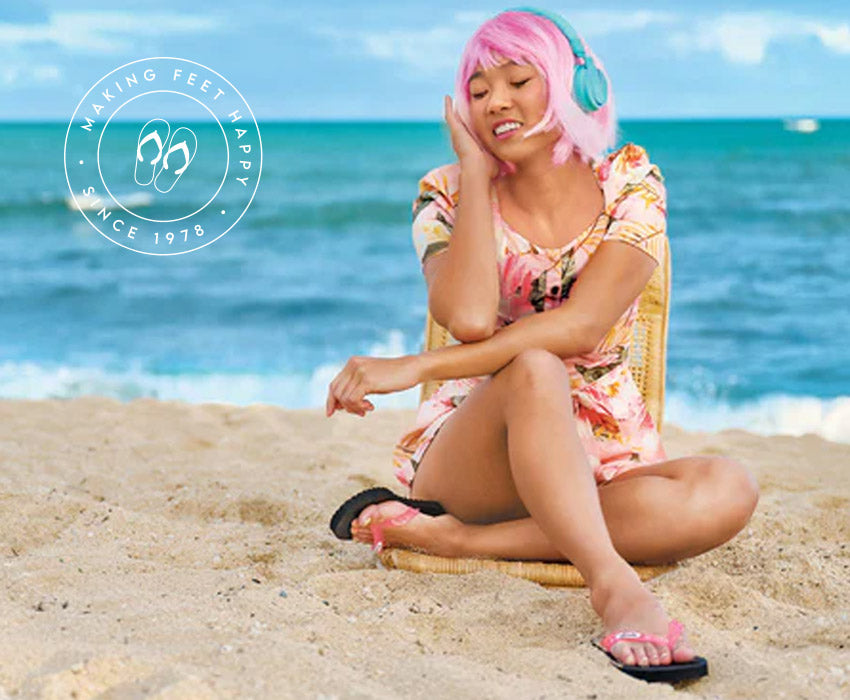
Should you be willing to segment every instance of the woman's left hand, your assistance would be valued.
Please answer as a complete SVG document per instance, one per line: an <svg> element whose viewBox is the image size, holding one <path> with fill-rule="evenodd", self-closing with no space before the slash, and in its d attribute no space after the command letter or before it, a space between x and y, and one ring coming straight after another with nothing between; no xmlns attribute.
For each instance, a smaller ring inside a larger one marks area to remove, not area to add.
<svg viewBox="0 0 850 700"><path fill-rule="evenodd" d="M401 391L416 385L422 381L420 355L408 355L396 358L381 358L354 356L349 359L344 367L329 385L329 391L326 403L326 416L330 417L335 411L343 409L364 417L366 412L374 409L374 405L363 397L370 393L383 394Z"/></svg>

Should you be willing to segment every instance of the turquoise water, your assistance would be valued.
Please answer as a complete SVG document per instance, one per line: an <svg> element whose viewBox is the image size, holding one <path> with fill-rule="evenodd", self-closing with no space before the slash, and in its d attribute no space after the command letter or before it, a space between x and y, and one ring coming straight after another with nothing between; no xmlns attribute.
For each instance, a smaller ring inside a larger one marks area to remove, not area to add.
<svg viewBox="0 0 850 700"><path fill-rule="evenodd" d="M2 275L0 313L0 396L40 398L100 394L126 400L142 396L242 403L266 402L293 408L323 406L328 384L351 354L398 356L420 350L426 307L425 287L410 237L410 207L419 177L433 167L454 160L440 123L266 124L261 124L265 163L258 192L246 215L224 238L194 253L164 258L136 254L110 243L65 203L68 191L62 164L66 124L1 125L0 206ZM758 432L815 433L850 442L850 281L850 121L822 121L820 131L809 135L784 131L780 120L760 121L624 122L621 140L643 144L666 177L673 268L666 420L691 428L744 427ZM418 388L372 399L378 407L416 407Z"/></svg>

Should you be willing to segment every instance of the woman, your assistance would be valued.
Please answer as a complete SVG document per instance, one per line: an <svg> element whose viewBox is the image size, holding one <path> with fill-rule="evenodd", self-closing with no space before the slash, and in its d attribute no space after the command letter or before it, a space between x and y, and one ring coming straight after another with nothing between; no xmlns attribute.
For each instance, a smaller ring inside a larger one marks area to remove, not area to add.
<svg viewBox="0 0 850 700"><path fill-rule="evenodd" d="M628 368L627 349L641 292L665 253L666 207L663 177L642 148L631 143L603 157L616 141L614 102L602 64L559 17L534 10L506 11L482 25L470 39L462 57L456 84L457 114L446 97L445 116L458 162L432 170L420 182L420 196L414 204L413 240L428 284L430 313L461 343L413 356L394 358L352 357L330 386L326 414L342 409L362 416L374 408L365 395L400 391L432 379L447 380L419 409L416 422L394 448L396 475L412 499L438 500L447 513L434 517L392 499L371 503L350 526L357 541L372 543L376 534L391 544L449 556L571 561L589 584L591 605L602 619L609 653L621 664L647 666L683 663L695 659L694 651L628 562L663 563L694 556L728 541L746 525L759 499L756 482L747 469L729 458L696 456L669 460Z"/></svg>

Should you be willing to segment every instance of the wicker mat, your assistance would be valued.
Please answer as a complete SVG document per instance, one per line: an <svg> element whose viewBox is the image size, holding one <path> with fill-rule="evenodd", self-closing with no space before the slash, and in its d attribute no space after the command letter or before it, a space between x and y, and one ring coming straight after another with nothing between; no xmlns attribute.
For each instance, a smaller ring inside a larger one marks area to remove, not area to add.
<svg viewBox="0 0 850 700"><path fill-rule="evenodd" d="M380 563L386 568L402 569L419 573L434 573L463 574L486 570L496 570L512 576L534 581L548 587L585 587L585 581L577 569L572 564L466 558L446 558L408 550L388 547L378 554ZM677 568L677 564L647 566L639 565L632 566L642 582Z"/></svg>

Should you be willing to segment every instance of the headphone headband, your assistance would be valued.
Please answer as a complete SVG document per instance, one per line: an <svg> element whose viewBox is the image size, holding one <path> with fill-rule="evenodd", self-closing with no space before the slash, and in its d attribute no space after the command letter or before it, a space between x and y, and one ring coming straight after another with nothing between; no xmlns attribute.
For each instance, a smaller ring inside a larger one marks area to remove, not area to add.
<svg viewBox="0 0 850 700"><path fill-rule="evenodd" d="M518 7L505 10L511 12L524 12L537 15L551 21L561 32L567 40L574 55L578 60L575 65L573 77L573 96L576 102L583 111L590 113L596 111L606 104L608 95L608 85L604 73L598 68L593 60L586 52L578 35L565 19L558 14L531 7Z"/></svg>

